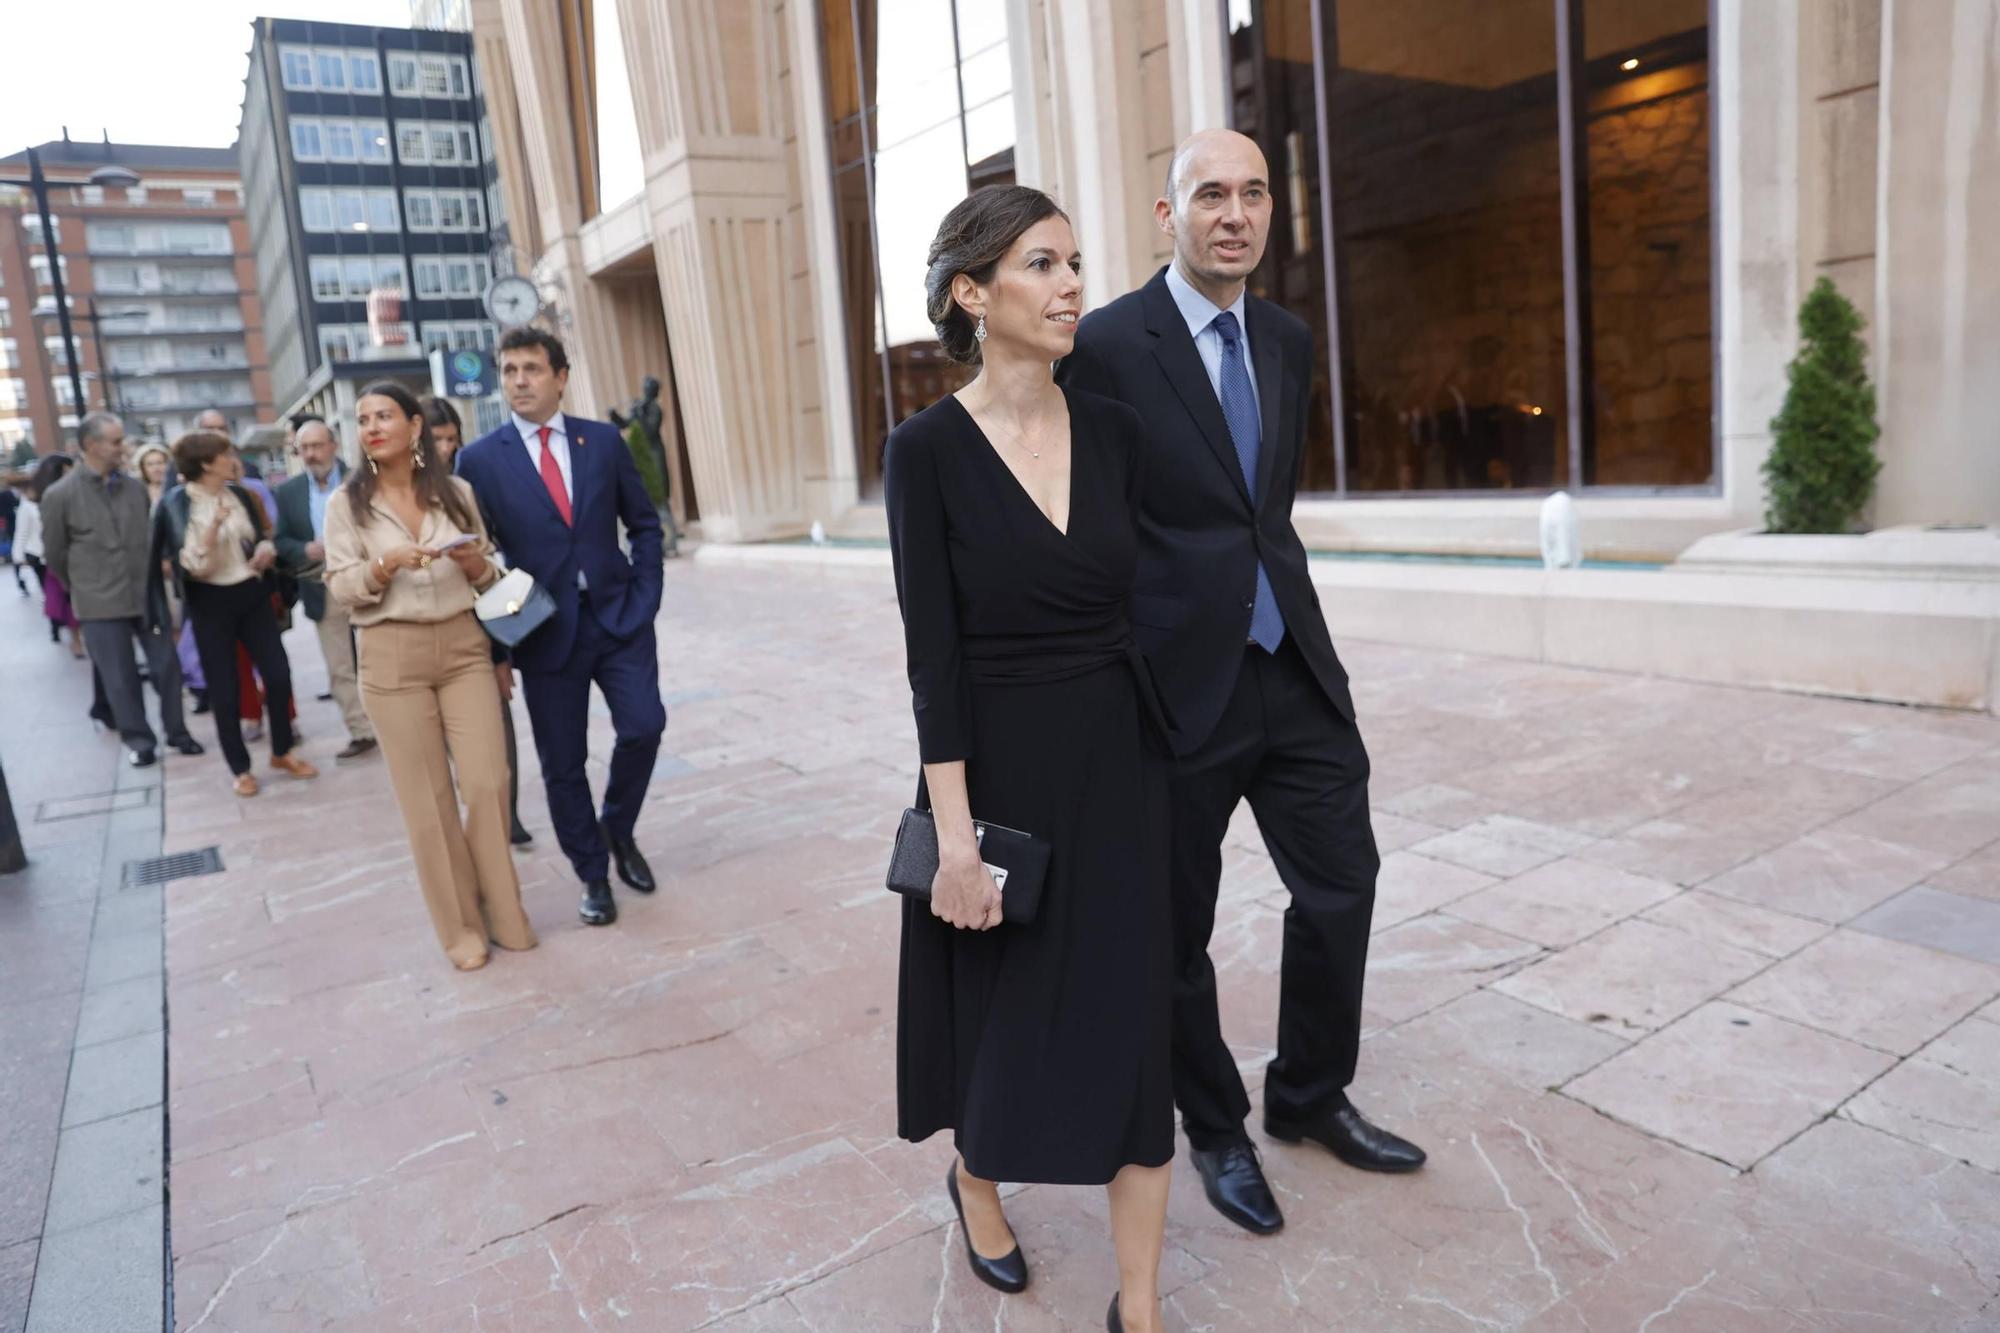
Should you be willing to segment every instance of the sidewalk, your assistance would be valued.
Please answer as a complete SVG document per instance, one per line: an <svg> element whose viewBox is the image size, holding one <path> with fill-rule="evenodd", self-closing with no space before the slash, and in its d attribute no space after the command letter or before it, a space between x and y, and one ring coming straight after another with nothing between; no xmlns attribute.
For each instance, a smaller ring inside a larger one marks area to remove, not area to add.
<svg viewBox="0 0 2000 1333"><path fill-rule="evenodd" d="M165 1312L163 1052L161 890L125 883L126 862L158 855L161 837L160 768L132 770L116 734L95 731L86 714L91 698L89 665L49 642L39 597L21 598L9 573L0 573L0 751L30 865L0 879L0 1267L0 1333L159 1333Z"/></svg>
<svg viewBox="0 0 2000 1333"><path fill-rule="evenodd" d="M219 758L168 771L166 850L220 844L228 871L170 885L166 908L176 1327L236 1333L614 1329L762 1332L1098 1328L1115 1279L1101 1191L1028 1186L1009 1203L1035 1286L1004 1300L971 1279L941 1181L952 1150L893 1137L896 907L879 883L891 836L914 785L915 749L893 592L879 572L692 562L670 564L659 638L671 724L639 835L664 886L652 901L624 891L614 929L581 926L527 748L520 806L537 842L518 862L542 948L460 976L437 954L380 758L336 769L337 717L301 690L317 783L274 781L248 803L229 796ZM1210 1211L1184 1156L1177 1162L1164 1277L1171 1329L1980 1330L2000 1318L2000 721L1343 642L1372 755L1382 873L1357 1103L1432 1151L1428 1168L1406 1179L1354 1173L1318 1150L1259 1142L1289 1219L1278 1237L1248 1237ZM1227 1030L1254 1090L1270 1052L1283 893L1246 815L1233 831L1216 942ZM293 635L301 678L316 679L317 649ZM600 709L591 751L609 752Z"/></svg>

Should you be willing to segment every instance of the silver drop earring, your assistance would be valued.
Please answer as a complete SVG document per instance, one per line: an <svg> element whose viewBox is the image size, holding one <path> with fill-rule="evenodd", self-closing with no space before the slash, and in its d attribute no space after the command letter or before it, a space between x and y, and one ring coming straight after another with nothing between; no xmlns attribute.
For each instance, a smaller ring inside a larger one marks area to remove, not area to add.
<svg viewBox="0 0 2000 1333"><path fill-rule="evenodd" d="M982 312L978 317L974 331L975 340L982 345L987 339L986 318Z"/></svg>

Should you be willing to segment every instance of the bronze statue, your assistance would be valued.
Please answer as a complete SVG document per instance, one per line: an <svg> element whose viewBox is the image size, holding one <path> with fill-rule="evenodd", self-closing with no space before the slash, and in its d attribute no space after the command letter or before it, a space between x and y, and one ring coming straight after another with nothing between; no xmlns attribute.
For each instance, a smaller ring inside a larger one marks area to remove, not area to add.
<svg viewBox="0 0 2000 1333"><path fill-rule="evenodd" d="M649 496L661 516L665 530L664 556L670 559L677 556L680 536L671 504L670 475L662 434L663 410L659 400L661 386L658 378L648 375L642 380L642 396L622 413L615 408L607 414L625 439Z"/></svg>

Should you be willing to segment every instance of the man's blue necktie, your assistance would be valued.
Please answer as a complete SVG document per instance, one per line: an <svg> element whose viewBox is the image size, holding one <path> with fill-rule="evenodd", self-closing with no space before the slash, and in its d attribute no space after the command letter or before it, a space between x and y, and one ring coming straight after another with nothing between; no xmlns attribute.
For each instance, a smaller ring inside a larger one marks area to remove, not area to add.
<svg viewBox="0 0 2000 1333"><path fill-rule="evenodd" d="M1243 355L1243 345L1237 320L1233 312L1223 311L1210 324L1222 340L1220 375L1220 401L1253 505L1257 502L1258 461L1261 444L1261 426L1256 401ZM1256 566L1255 589L1249 637L1267 652L1275 652L1283 640L1286 628L1261 559Z"/></svg>

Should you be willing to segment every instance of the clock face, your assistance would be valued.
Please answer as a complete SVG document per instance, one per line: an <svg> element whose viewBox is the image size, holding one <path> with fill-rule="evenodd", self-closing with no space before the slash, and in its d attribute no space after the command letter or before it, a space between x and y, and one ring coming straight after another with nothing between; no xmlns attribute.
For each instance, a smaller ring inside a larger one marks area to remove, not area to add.
<svg viewBox="0 0 2000 1333"><path fill-rule="evenodd" d="M538 312L541 304L539 291L528 278L510 274L495 281L486 294L486 308L495 322L505 327L523 326L530 322Z"/></svg>

